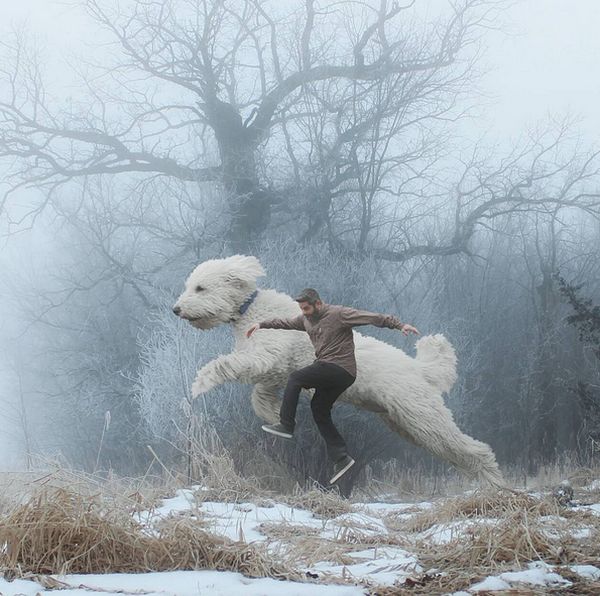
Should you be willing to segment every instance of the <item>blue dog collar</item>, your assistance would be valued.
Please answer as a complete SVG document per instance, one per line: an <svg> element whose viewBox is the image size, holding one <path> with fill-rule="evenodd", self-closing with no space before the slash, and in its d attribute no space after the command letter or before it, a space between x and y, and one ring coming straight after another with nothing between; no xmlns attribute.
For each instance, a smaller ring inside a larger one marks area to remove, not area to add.
<svg viewBox="0 0 600 596"><path fill-rule="evenodd" d="M240 305L239 312L240 314L244 314L256 297L258 293L258 290L255 290L245 301L241 306Z"/></svg>

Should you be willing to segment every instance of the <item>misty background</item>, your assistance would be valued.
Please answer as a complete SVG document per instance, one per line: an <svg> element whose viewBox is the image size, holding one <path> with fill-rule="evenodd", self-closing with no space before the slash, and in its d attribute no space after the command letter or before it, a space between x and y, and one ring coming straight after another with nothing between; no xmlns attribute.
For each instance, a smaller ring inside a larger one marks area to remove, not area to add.
<svg viewBox="0 0 600 596"><path fill-rule="evenodd" d="M393 3L127 1L63 2L27 1L0 7L0 166L2 170L0 222L0 467L29 466L34 455L50 455L90 471L113 469L126 474L143 473L153 460L148 445L169 465L185 466L185 420L179 406L199 365L228 350L232 340L226 328L198 333L173 316L170 309L191 269L202 260L242 252L258 256L269 275L258 283L292 294L306 285L317 288L326 301L396 315L425 333L445 333L457 351L459 380L446 400L462 430L492 446L501 465L533 473L541 465L569 457L584 465L597 458L600 435L599 359L593 305L599 303L600 188L598 146L600 79L597 75L599 6L591 0L569 4L556 0L509 2L467 0L454 4L441 0ZM299 481L322 476L325 458L304 406L304 439L277 451L262 435L244 386L222 386L198 403L199 436L214 436L232 454L239 471L260 475L279 470ZM340 406L335 417L360 459L351 479L419 466L440 473L447 468L390 433L374 415ZM273 112L265 115L265 96L286 76L328 64L348 66L345 76L308 80L279 98ZM387 329L360 329L412 353L414 340Z"/></svg>

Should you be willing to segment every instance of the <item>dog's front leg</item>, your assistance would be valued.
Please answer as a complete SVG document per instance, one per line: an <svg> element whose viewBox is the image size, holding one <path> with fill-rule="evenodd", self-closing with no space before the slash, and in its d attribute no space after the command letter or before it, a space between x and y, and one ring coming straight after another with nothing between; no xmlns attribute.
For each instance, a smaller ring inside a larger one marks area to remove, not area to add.
<svg viewBox="0 0 600 596"><path fill-rule="evenodd" d="M257 361L260 357L256 353L248 354L237 352L233 352L229 354L221 356L209 362L199 369L191 388L192 396L194 398L227 381L235 381L245 383L252 383L256 381L253 378L256 372L257 366ZM262 365L268 367L268 364L262 363Z"/></svg>

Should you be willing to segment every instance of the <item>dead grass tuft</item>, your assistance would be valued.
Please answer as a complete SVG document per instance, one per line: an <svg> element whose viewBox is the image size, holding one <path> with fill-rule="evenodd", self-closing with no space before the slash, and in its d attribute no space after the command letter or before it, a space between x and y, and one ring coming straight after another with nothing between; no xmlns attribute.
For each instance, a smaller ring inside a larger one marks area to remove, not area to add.
<svg viewBox="0 0 600 596"><path fill-rule="evenodd" d="M443 561L464 569L484 566L493 568L501 563L513 563L519 566L526 562L541 560L548 562L560 563L573 560L570 551L571 541L565 538L561 541L549 537L537 519L525 510L520 510L507 515L495 524L476 524L469 527L461 538L444 545L436 545L436 553L431 556L437 565ZM428 544L427 551L432 548Z"/></svg>
<svg viewBox="0 0 600 596"><path fill-rule="evenodd" d="M590 483L596 478L598 478L598 471L588 467L579 467L572 471L568 475L568 479L571 484L575 487L582 487Z"/></svg>
<svg viewBox="0 0 600 596"><path fill-rule="evenodd" d="M298 538L305 538L309 536L319 536L321 531L317 528L304 526L304 525L293 524L286 522L264 522L259 525L259 531L270 539L275 540L290 542Z"/></svg>
<svg viewBox="0 0 600 596"><path fill-rule="evenodd" d="M174 519L152 533L144 529L122 510L107 507L99 497L84 496L65 489L44 490L0 520L0 544L6 544L6 548L0 551L0 568L5 571L17 570L21 573L50 574L135 572L186 569L212 569L238 571L251 577L297 578L298 574L270 561L264 553L255 547L212 535L201 529L189 518Z"/></svg>
<svg viewBox="0 0 600 596"><path fill-rule="evenodd" d="M596 580L592 580L588 578L584 578L567 567L556 567L554 571L573 583L565 592L578 595L579 596L597 596L600 592L600 581Z"/></svg>
<svg viewBox="0 0 600 596"><path fill-rule="evenodd" d="M287 504L291 506L311 511L315 515L329 520L345 513L350 513L353 509L351 503L345 500L335 493L326 491L316 488L309 491L291 496L286 499Z"/></svg>
<svg viewBox="0 0 600 596"><path fill-rule="evenodd" d="M398 512L393 512L384 517L384 521L389 529L413 532L419 532L427 530L437 524L467 519L482 518L500 518L521 511L527 512L530 516L553 515L559 515L561 509L557 503L549 499L540 500L524 493L508 491L476 492L470 495L446 499L437 501L435 507L405 518L406 511Z"/></svg>

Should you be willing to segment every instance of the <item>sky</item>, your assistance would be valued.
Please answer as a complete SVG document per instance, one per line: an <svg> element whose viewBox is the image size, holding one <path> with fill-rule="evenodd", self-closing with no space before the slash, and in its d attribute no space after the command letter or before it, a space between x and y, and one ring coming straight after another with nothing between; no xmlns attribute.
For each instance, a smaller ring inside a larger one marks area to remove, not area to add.
<svg viewBox="0 0 600 596"><path fill-rule="evenodd" d="M505 22L509 25L510 33L489 32L485 62L489 70L479 85L487 100L484 107L465 129L466 136L475 139L484 133L501 144L510 142L526 130L551 115L558 116L569 114L580 119L579 128L584 140L595 145L600 127L600 75L597 67L600 56L600 37L597 33L600 22L600 0L517 0L505 13ZM87 16L71 2L55 2L51 0L21 0L14 2L2 0L0 4L0 42L10 28L26 21L29 30L38 37L45 48L44 55L53 82L70 81L69 70L62 64L61 54L88 53L87 43L99 40ZM7 453L8 447L2 444L4 434L0 419L0 468L3 453Z"/></svg>

